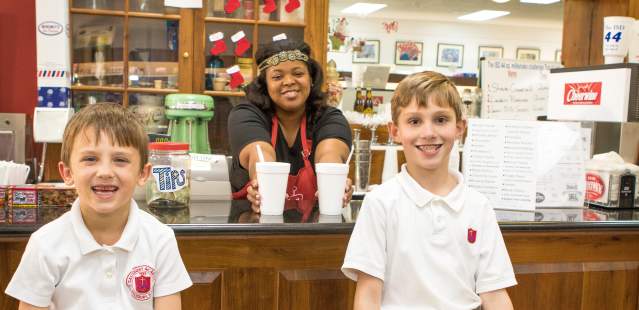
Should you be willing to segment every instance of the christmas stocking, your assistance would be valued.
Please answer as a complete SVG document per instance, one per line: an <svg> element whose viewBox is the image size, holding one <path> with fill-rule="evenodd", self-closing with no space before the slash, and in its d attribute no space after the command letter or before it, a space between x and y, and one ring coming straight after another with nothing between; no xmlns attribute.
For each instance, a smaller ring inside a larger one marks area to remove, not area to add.
<svg viewBox="0 0 639 310"><path fill-rule="evenodd" d="M235 44L236 42L235 54L236 56L240 56L246 52L250 47L250 44L246 37L244 32L243 31L239 31L231 37L231 39Z"/></svg>
<svg viewBox="0 0 639 310"><path fill-rule="evenodd" d="M240 1L238 0L228 0L228 1L225 6L225 11L227 14L231 14L232 13L241 6Z"/></svg>
<svg viewBox="0 0 639 310"><path fill-rule="evenodd" d="M226 51L226 44L224 40L223 41L224 35L222 32L218 32L214 34L210 34L209 39L212 43L213 41L213 46L210 50L210 54L215 56L219 55L225 51Z"/></svg>
<svg viewBox="0 0 639 310"><path fill-rule="evenodd" d="M285 7L286 12L290 13L300 7L300 1L298 0L289 0Z"/></svg>
<svg viewBox="0 0 639 310"><path fill-rule="evenodd" d="M226 70L230 77L230 86L233 90L234 89L240 86L244 81L244 79L240 72L239 67L240 66L234 65Z"/></svg>
<svg viewBox="0 0 639 310"><path fill-rule="evenodd" d="M265 5L263 9L263 12L269 14L273 12L276 8L275 0L266 0L264 1Z"/></svg>

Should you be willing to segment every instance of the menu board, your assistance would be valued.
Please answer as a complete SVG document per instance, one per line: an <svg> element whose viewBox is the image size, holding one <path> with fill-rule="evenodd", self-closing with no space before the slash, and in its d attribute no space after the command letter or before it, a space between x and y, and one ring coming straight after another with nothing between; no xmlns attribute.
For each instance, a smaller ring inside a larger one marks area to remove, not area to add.
<svg viewBox="0 0 639 310"><path fill-rule="evenodd" d="M560 63L550 62L528 61L487 58L482 62L481 75L481 87L482 93L481 118L520 120L537 120L537 116L546 115L549 88L548 79L550 69L561 67Z"/></svg>
<svg viewBox="0 0 639 310"><path fill-rule="evenodd" d="M580 124L576 123L524 121L477 119L470 119L468 133L463 150L463 173L467 184L485 195L495 208L517 210L534 210L536 206L551 207L573 207L582 206L585 188L584 156Z"/></svg>

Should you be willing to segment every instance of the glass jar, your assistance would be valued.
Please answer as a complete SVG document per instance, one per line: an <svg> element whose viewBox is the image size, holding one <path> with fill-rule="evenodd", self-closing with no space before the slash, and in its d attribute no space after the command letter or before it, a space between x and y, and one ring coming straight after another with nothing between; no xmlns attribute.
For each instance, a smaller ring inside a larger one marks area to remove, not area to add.
<svg viewBox="0 0 639 310"><path fill-rule="evenodd" d="M241 58L237 58L237 63L239 67L241 73L245 81L245 84L249 84L253 79L253 68L252 70L253 62L253 58L245 58L239 57Z"/></svg>
<svg viewBox="0 0 639 310"><path fill-rule="evenodd" d="M154 142L149 144L149 162L151 165L151 176L146 185L146 199L147 205L151 208L183 208L188 207L190 199L190 177L191 179L190 167L189 144L185 143L165 142Z"/></svg>

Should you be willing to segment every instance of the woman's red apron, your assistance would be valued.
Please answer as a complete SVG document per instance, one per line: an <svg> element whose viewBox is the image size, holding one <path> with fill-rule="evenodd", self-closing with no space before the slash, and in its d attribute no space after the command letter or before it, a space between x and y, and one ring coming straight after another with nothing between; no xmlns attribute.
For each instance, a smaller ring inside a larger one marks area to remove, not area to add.
<svg viewBox="0 0 639 310"><path fill-rule="evenodd" d="M287 201L285 205L285 210L294 208L298 208L303 215L303 222L307 219L315 203L317 188L316 177L311 165L309 157L311 152L312 140L306 138L306 116L304 115L301 121L300 129L301 139L303 150L302 152L304 167L299 169L296 175L288 175L287 192ZM273 116L272 121L271 140L271 144L275 149L278 135L278 120L276 116ZM246 199L247 193L247 188L250 184L250 180L242 189L236 192L232 193L232 198L236 200L241 199Z"/></svg>

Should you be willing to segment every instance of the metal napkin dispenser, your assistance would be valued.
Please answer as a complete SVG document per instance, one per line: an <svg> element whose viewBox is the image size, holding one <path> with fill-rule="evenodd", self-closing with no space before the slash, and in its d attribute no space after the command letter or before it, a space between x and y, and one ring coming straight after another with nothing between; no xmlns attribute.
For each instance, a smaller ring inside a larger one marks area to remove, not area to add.
<svg viewBox="0 0 639 310"><path fill-rule="evenodd" d="M561 120L611 122L639 122L639 64L622 63L595 66L551 69L549 77L548 119Z"/></svg>

